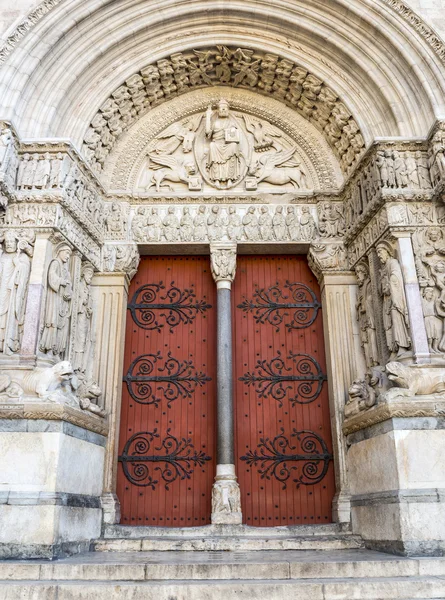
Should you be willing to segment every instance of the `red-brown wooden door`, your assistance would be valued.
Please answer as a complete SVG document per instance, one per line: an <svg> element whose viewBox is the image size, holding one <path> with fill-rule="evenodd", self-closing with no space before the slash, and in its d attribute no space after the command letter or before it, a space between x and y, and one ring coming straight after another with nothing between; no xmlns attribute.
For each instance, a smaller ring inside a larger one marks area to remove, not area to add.
<svg viewBox="0 0 445 600"><path fill-rule="evenodd" d="M233 285L236 451L244 523L254 526L271 526L331 523L331 505L335 489L323 333L319 286L304 256L239 256L236 279Z"/></svg>
<svg viewBox="0 0 445 600"><path fill-rule="evenodd" d="M121 523L126 525L193 526L209 524L211 512L211 491L215 468L215 438L216 292L208 257L191 257L144 257L130 287L126 331L123 392L120 429L117 492L121 505Z"/></svg>

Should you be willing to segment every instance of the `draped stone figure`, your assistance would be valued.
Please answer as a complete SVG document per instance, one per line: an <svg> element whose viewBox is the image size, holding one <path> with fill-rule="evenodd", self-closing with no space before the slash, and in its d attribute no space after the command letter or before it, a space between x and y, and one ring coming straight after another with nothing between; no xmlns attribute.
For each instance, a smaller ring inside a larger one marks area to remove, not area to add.
<svg viewBox="0 0 445 600"><path fill-rule="evenodd" d="M190 210L188 207L184 207L183 211L183 215L181 219L180 224L181 230L180 228L181 241L192 241L193 235L193 219L190 214Z"/></svg>
<svg viewBox="0 0 445 600"><path fill-rule="evenodd" d="M48 271L47 280L47 288L45 309L44 324L40 344L40 351L59 357L65 352L67 346L71 311L72 289L72 282L69 267L69 262L72 252L70 247L63 243L57 250L56 258L51 261Z"/></svg>
<svg viewBox="0 0 445 600"><path fill-rule="evenodd" d="M377 254L382 266L380 270L380 288L383 299L383 320L387 345L390 351L394 356L402 354L408 350L411 346L411 342L408 331L408 315L404 289L404 285L402 271L399 262L394 256L394 251L389 243L382 242L376 247Z"/></svg>
<svg viewBox="0 0 445 600"><path fill-rule="evenodd" d="M204 206L200 206L194 220L194 241L204 241L207 237L207 228L206 207Z"/></svg>
<svg viewBox="0 0 445 600"><path fill-rule="evenodd" d="M87 372L91 364L93 351L93 333L92 329L93 303L91 288L91 284L94 273L94 269L91 264L87 263L82 267L78 294L77 325L74 343L74 350L72 363L74 371L82 373Z"/></svg>
<svg viewBox="0 0 445 600"><path fill-rule="evenodd" d="M29 242L12 231L6 231L0 261L0 351L8 355L19 352L20 348L24 322L27 294L33 249Z"/></svg>
<svg viewBox="0 0 445 600"><path fill-rule="evenodd" d="M238 215L234 206L230 206L229 209L228 223L228 227L227 231L229 239L233 241L240 239L242 230L242 224L240 215Z"/></svg>
<svg viewBox="0 0 445 600"><path fill-rule="evenodd" d="M226 100L221 99L218 104L218 109L215 117L211 106L207 108L205 132L206 136L210 141L207 161L207 165L210 181L218 187L222 187L231 186L234 182L238 181L241 175L241 153L239 143L239 129L237 121L231 115L229 109L229 105Z"/></svg>
<svg viewBox="0 0 445 600"><path fill-rule="evenodd" d="M269 208L266 206L262 206L260 209L260 215L258 221L261 238L264 241L268 241L273 240L273 217L269 212Z"/></svg>
<svg viewBox="0 0 445 600"><path fill-rule="evenodd" d="M368 267L364 262L360 262L355 268L359 289L356 306L357 318L360 328L360 337L365 356L366 364L369 369L379 364L375 319L371 284Z"/></svg>

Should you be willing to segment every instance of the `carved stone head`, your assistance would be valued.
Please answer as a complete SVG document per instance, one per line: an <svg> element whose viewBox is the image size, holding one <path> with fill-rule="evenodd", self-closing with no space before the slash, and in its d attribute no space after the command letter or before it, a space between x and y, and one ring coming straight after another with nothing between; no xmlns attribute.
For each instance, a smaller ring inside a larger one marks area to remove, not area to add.
<svg viewBox="0 0 445 600"><path fill-rule="evenodd" d="M224 118L229 116L229 104L226 100L222 98L219 102L218 105L218 113L219 117Z"/></svg>

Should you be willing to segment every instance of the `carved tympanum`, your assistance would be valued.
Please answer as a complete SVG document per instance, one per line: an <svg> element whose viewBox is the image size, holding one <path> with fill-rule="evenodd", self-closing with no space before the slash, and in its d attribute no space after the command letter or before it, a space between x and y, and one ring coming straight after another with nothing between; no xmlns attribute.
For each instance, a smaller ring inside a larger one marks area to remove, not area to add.
<svg viewBox="0 0 445 600"><path fill-rule="evenodd" d="M188 189L192 191L200 191L206 186L220 190L226 190L237 187L253 190L263 186L304 190L312 186L309 176L297 155L298 147L278 128L261 118L233 111L227 101L223 97L215 106L209 105L206 111L183 119L169 126L150 143L147 149L147 160L139 178L138 189L159 192Z"/></svg>

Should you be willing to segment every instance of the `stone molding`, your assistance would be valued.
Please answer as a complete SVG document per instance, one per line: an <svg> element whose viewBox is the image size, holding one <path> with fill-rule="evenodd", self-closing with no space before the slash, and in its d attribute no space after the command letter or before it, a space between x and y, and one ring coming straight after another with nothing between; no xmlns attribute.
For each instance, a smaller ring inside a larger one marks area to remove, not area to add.
<svg viewBox="0 0 445 600"><path fill-rule="evenodd" d="M104 436L108 436L108 424L104 419L89 413L64 405L48 403L12 403L0 403L0 419L14 420L21 419L59 421L64 421Z"/></svg>
<svg viewBox="0 0 445 600"><path fill-rule="evenodd" d="M62 492L46 492L24 491L0 491L0 505L9 505L24 506L28 505L37 506L58 506L78 508L101 508L101 502L100 497L78 494Z"/></svg>
<svg viewBox="0 0 445 600"><path fill-rule="evenodd" d="M356 495L351 496L351 507L368 506L376 506L388 504L397 504L438 503L445 503L445 489L435 488L413 489L393 490Z"/></svg>
<svg viewBox="0 0 445 600"><path fill-rule="evenodd" d="M345 436L394 418L407 418L430 417L443 418L445 415L445 399L432 395L430 396L418 396L410 398L397 398L390 401L386 401L345 420L342 428Z"/></svg>

